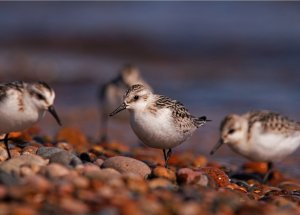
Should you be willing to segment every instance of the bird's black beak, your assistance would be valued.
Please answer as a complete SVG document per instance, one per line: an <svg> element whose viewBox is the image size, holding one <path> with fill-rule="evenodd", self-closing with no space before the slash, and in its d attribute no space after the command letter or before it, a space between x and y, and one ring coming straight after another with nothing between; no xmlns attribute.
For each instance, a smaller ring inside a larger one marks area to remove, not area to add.
<svg viewBox="0 0 300 215"><path fill-rule="evenodd" d="M48 110L51 114L56 120L59 125L61 126L62 125L60 120L55 110L54 105L53 107L52 105L48 107Z"/></svg>
<svg viewBox="0 0 300 215"><path fill-rule="evenodd" d="M220 139L213 148L210 153L210 155L213 155L224 143L225 142L221 139Z"/></svg>
<svg viewBox="0 0 300 215"><path fill-rule="evenodd" d="M113 116L121 111L125 110L127 107L128 106L124 103L123 102L120 106L111 113L110 112L109 116Z"/></svg>

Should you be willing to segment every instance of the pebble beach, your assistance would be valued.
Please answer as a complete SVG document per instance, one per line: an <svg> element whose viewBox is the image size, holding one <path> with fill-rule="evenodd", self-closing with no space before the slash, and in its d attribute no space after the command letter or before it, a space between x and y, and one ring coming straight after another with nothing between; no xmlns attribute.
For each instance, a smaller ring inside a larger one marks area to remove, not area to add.
<svg viewBox="0 0 300 215"><path fill-rule="evenodd" d="M225 166L204 155L184 152L176 152L169 161L170 169L165 168L162 154L160 150L152 149L142 146L129 146L117 141L112 141L105 143L90 142L82 131L72 128L62 128L53 138L42 134L37 126L22 132L13 133L10 148L12 159L7 160L7 154L4 146L0 145L0 214L24 215L51 214L110 214L114 215L123 214L127 215L134 214L218 214L222 215L239 214L300 214L300 181L283 174L275 169L266 184L262 183L263 176L267 171L267 164L246 162L239 165Z"/></svg>

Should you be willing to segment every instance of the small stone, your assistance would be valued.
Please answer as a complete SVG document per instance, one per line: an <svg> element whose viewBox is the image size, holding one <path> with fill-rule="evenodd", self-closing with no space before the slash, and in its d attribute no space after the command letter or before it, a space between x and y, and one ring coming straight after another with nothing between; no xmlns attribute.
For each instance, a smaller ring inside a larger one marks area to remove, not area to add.
<svg viewBox="0 0 300 215"><path fill-rule="evenodd" d="M213 178L218 185L220 187L224 187L230 184L230 180L226 173L218 168L212 167L203 167L205 168L200 168L200 172L201 171L207 174L212 178Z"/></svg>
<svg viewBox="0 0 300 215"><path fill-rule="evenodd" d="M57 147L61 149L66 151L73 152L74 150L73 146L67 142L59 142L56 144L56 148Z"/></svg>
<svg viewBox="0 0 300 215"><path fill-rule="evenodd" d="M11 174L7 173L7 172L0 169L0 184L2 184L8 186L13 186L19 184L19 179L15 176Z"/></svg>
<svg viewBox="0 0 300 215"><path fill-rule="evenodd" d="M192 169L186 168L181 168L183 169L179 169L177 173L177 180L178 184L193 184L203 186L208 186L209 182L209 180L206 174L202 172L198 171L193 171Z"/></svg>
<svg viewBox="0 0 300 215"><path fill-rule="evenodd" d="M0 169L8 173L16 172L15 173L19 174L20 167L25 165L32 166L30 165L45 166L48 162L48 161L39 156L30 154L26 154L28 155L22 155L18 157L13 158L4 162L0 164Z"/></svg>
<svg viewBox="0 0 300 215"><path fill-rule="evenodd" d="M4 161L8 159L8 155L7 150L1 147L0 148L0 162Z"/></svg>
<svg viewBox="0 0 300 215"><path fill-rule="evenodd" d="M84 189L88 188L89 184L89 180L86 178L82 176L78 176L78 177L73 178L72 182L76 188L80 189Z"/></svg>
<svg viewBox="0 0 300 215"><path fill-rule="evenodd" d="M62 177L69 174L69 170L67 168L60 164L56 163L52 163L42 169L41 171L46 177L53 178Z"/></svg>
<svg viewBox="0 0 300 215"><path fill-rule="evenodd" d="M76 156L70 152L66 151L63 151L56 153L51 156L50 159L50 163L57 163L61 164L65 166L71 166L76 167L78 165L82 164L82 161Z"/></svg>
<svg viewBox="0 0 300 215"><path fill-rule="evenodd" d="M94 161L94 164L100 167L101 167L104 162L104 160L100 158L98 158L98 159Z"/></svg>
<svg viewBox="0 0 300 215"><path fill-rule="evenodd" d="M62 201L61 202L60 206L65 212L73 214L87 214L89 210L88 206L82 202L78 200L70 198L64 198L60 200Z"/></svg>
<svg viewBox="0 0 300 215"><path fill-rule="evenodd" d="M153 179L149 181L149 185L150 189L156 189L161 188L174 190L178 187L176 185L172 184L169 180L162 178L156 178L154 179Z"/></svg>
<svg viewBox="0 0 300 215"><path fill-rule="evenodd" d="M53 154L63 151L62 149L55 147L41 147L37 150L36 154L46 159L50 158Z"/></svg>
<svg viewBox="0 0 300 215"><path fill-rule="evenodd" d="M36 154L36 153L38 149L38 147L29 145L30 146L26 146L24 149L23 147L22 154Z"/></svg>
<svg viewBox="0 0 300 215"><path fill-rule="evenodd" d="M125 177L126 181L126 186L127 184L128 189L134 192L136 192L144 194L148 191L148 187L146 181L142 178L140 176L138 177L134 177L138 175L135 175L137 174L131 175L130 174Z"/></svg>
<svg viewBox="0 0 300 215"><path fill-rule="evenodd" d="M35 174L31 168L29 167L31 166L21 166L20 169L20 176L27 176Z"/></svg>
<svg viewBox="0 0 300 215"><path fill-rule="evenodd" d="M158 166L154 168L153 173L154 176L168 179L169 180L174 182L175 180L176 182L176 175L174 171L161 166Z"/></svg>
<svg viewBox="0 0 300 215"><path fill-rule="evenodd" d="M121 178L121 174L117 171L115 169L107 168L105 169L101 169L89 171L85 172L84 175L90 179L93 179L100 180L105 182L112 179L117 178Z"/></svg>
<svg viewBox="0 0 300 215"><path fill-rule="evenodd" d="M39 175L33 175L26 177L24 182L25 186L27 186L31 188L31 189L37 191L35 192L39 192L43 193L49 191L52 187L51 183L43 177Z"/></svg>
<svg viewBox="0 0 300 215"><path fill-rule="evenodd" d="M146 164L141 161L132 158L121 156L115 156L104 161L103 165L101 166L104 168L111 168L115 169L121 173L133 173L138 174L144 178L145 178L151 173L151 169Z"/></svg>

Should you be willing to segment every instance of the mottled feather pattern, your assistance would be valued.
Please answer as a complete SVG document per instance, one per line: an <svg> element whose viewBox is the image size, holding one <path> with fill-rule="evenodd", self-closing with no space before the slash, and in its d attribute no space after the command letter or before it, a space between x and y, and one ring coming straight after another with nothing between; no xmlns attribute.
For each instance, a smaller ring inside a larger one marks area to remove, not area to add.
<svg viewBox="0 0 300 215"><path fill-rule="evenodd" d="M181 130L185 133L189 131L191 127L195 127L197 128L203 125L206 121L206 117L202 117L198 118L191 115L188 110L189 109L185 108L183 104L175 100L173 100L165 96L159 95L157 95L157 98L154 104L156 108L170 108L172 111L172 116L174 119L176 123L175 124L179 126L180 130Z"/></svg>
<svg viewBox="0 0 300 215"><path fill-rule="evenodd" d="M265 132L270 132L279 133L287 135L289 135L295 132L296 131L300 131L300 124L297 122L291 120L286 117L274 112L262 111L264 112L251 112L249 116L249 121L248 132L250 132L253 126L256 122L260 122L262 125L264 133Z"/></svg>
<svg viewBox="0 0 300 215"><path fill-rule="evenodd" d="M24 88L24 82L20 81L16 81L14 82L7 83L3 84L0 84L0 101L4 101L2 100L5 99L7 95L7 91L11 89L18 90L16 91L22 92Z"/></svg>
<svg viewBox="0 0 300 215"><path fill-rule="evenodd" d="M133 85L129 88L125 94L125 96L127 96L132 92L138 92L143 90L144 88L144 86L140 84L137 84Z"/></svg>

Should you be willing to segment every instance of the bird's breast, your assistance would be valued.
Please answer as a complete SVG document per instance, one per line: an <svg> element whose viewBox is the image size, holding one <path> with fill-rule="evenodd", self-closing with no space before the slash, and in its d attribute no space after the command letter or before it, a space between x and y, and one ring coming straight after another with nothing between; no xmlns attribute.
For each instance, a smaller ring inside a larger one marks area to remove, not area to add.
<svg viewBox="0 0 300 215"><path fill-rule="evenodd" d="M156 148L172 148L178 145L183 142L186 138L182 133L178 132L170 111L167 109L161 109L163 110L158 110L154 113L149 111L137 112L131 112L131 126L135 133L143 143L151 147Z"/></svg>

